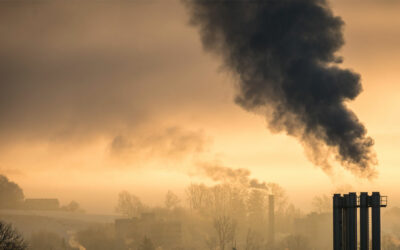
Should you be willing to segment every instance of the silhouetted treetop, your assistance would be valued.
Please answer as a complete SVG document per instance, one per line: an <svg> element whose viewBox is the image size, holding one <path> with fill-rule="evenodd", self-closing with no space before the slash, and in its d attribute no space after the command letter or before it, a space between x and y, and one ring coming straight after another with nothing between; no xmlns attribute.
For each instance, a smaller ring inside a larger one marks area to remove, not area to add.
<svg viewBox="0 0 400 250"><path fill-rule="evenodd" d="M19 185L9 180L6 176L2 175L0 175L0 208L16 208L20 207L23 202L24 198L23 190L19 187Z"/></svg>

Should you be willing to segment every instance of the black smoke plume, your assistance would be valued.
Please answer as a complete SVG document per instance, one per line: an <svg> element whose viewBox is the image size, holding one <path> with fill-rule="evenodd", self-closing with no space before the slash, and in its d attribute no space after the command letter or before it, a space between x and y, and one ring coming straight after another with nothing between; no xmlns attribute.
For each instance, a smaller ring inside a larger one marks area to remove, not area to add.
<svg viewBox="0 0 400 250"><path fill-rule="evenodd" d="M328 173L331 169L329 162L332 157L354 173L360 176L370 177L374 176L375 155L372 149L373 140L366 135L366 130L352 111L347 108L345 102L356 98L362 90L359 75L348 69L339 68L342 59L335 54L344 44L342 29L344 23L340 17L334 16L325 0L182 0L191 14L191 24L199 28L204 48L222 57L224 67L233 73L237 78L238 91L236 102L247 110L265 114L270 128L274 132L284 132L298 138L303 144L310 159L316 164L323 167Z"/></svg>

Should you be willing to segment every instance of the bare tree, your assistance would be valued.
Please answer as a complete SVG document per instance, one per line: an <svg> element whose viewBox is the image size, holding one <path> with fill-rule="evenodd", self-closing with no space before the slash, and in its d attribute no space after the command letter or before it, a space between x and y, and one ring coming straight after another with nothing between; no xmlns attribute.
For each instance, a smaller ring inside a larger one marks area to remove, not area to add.
<svg viewBox="0 0 400 250"><path fill-rule="evenodd" d="M312 204L314 208L317 213L322 213L331 212L331 198L326 195L323 195L319 196L315 196L312 201Z"/></svg>
<svg viewBox="0 0 400 250"><path fill-rule="evenodd" d="M232 217L225 215L221 215L214 218L214 229L216 229L219 246L219 250L225 250L225 248L230 242L232 247L233 246L236 230L236 223Z"/></svg>
<svg viewBox="0 0 400 250"><path fill-rule="evenodd" d="M143 212L144 208L144 207L140 200L137 196L133 195L126 191L123 191L119 193L118 203L115 209L116 211L117 212L130 217L136 216Z"/></svg>
<svg viewBox="0 0 400 250"><path fill-rule="evenodd" d="M265 219L265 214L267 209L266 200L266 196L267 194L265 190L255 189L249 193L247 203L248 215L248 219L251 227L254 229L258 231L264 228L266 228Z"/></svg>
<svg viewBox="0 0 400 250"><path fill-rule="evenodd" d="M225 215L231 212L232 208L231 197L232 199L232 188L233 187L228 184L222 184L214 186L210 189L209 203L211 210L212 214L223 214Z"/></svg>
<svg viewBox="0 0 400 250"><path fill-rule="evenodd" d="M176 208L179 206L180 200L173 192L169 190L166 195L165 200L165 205L167 209L171 209Z"/></svg>
<svg viewBox="0 0 400 250"><path fill-rule="evenodd" d="M203 184L191 184L186 190L187 199L189 204L189 207L193 210L201 212L208 205L209 191L207 187Z"/></svg>
<svg viewBox="0 0 400 250"><path fill-rule="evenodd" d="M0 249L5 250L23 250L27 249L27 245L25 241L21 235L14 229L13 228L11 224L3 223L5 222L0 222Z"/></svg>
<svg viewBox="0 0 400 250"><path fill-rule="evenodd" d="M283 213L287 207L288 205L288 198L285 191L279 184L273 183L268 183L267 186L270 194L274 195L275 199L275 208L277 213Z"/></svg>

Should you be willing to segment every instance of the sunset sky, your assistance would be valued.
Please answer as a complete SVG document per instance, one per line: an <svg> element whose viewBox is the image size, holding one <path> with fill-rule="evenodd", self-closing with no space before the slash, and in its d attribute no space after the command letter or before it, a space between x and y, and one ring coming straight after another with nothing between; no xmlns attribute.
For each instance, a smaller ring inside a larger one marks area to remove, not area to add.
<svg viewBox="0 0 400 250"><path fill-rule="evenodd" d="M344 33L345 44L339 53L345 59L342 65L362 75L363 93L348 105L358 116L375 142L374 148L379 162L377 167L378 177L370 181L354 176L336 163L331 176L309 162L300 141L283 133L275 134L268 130L265 117L246 111L234 102L236 79L222 67L220 58L204 51L197 30L189 25L189 15L179 0L83 1L20 1L0 1L0 64L0 172L23 187L26 198L59 198L62 204L76 199L87 212L113 213L119 191L127 190L139 196L147 204L161 204L167 190L172 190L184 200L184 188L192 182L213 183L198 172L198 165L213 164L234 168L246 168L259 180L278 183L285 189L292 203L307 211L314 196L331 193L341 187L350 185L354 191L378 191L389 196L389 204L400 206L400 126L400 16L400 0L335 0L330 3L335 14L341 16L345 23Z"/></svg>

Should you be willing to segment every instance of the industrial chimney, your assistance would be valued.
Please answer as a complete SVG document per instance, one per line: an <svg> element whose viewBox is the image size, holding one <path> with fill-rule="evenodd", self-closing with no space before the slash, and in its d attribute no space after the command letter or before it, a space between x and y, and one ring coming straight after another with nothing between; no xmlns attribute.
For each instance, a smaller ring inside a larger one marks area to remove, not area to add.
<svg viewBox="0 0 400 250"><path fill-rule="evenodd" d="M356 193L343 194L334 194L333 199L333 250L357 250L357 208L360 208L360 250L370 250L369 241L369 207L371 207L372 213L372 250L381 250L381 226L380 209L387 206L387 196L381 196L379 192L373 192L370 197L367 192L362 192L358 198Z"/></svg>

